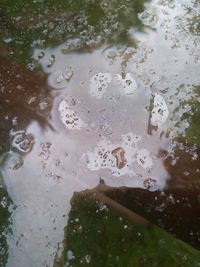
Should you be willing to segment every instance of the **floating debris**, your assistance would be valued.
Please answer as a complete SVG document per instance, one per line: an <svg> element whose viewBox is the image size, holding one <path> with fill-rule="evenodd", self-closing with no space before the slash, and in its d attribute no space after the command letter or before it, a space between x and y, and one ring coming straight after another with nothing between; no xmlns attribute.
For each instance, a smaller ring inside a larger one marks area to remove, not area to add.
<svg viewBox="0 0 200 267"><path fill-rule="evenodd" d="M112 151L112 155L116 158L116 162L117 168L121 169L122 168L126 165L127 161L124 155L125 153L124 149L121 147L119 147L117 148Z"/></svg>

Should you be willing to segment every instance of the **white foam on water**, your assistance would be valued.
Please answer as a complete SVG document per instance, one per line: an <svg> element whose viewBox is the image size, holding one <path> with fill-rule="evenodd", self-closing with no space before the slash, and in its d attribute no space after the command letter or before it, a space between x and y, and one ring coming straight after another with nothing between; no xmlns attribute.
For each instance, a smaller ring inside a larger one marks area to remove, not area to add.
<svg viewBox="0 0 200 267"><path fill-rule="evenodd" d="M151 112L151 120L150 118L151 125L155 126L159 128L165 123L169 115L169 113L168 108L164 99L162 96L156 93L153 100L153 108Z"/></svg>
<svg viewBox="0 0 200 267"><path fill-rule="evenodd" d="M59 106L60 118L61 120L65 126L67 128L71 130L79 130L87 126L87 124L83 122L83 120L79 117L75 111L71 109L67 101L68 100L64 100L66 99L62 100Z"/></svg>
<svg viewBox="0 0 200 267"><path fill-rule="evenodd" d="M101 99L106 91L106 90L108 86L110 82L111 84L112 78L112 74L110 73L102 73L100 72L96 74L90 79L90 86L89 84L90 89L89 92L90 94L98 99Z"/></svg>
<svg viewBox="0 0 200 267"><path fill-rule="evenodd" d="M120 84L122 88L120 88L121 90L122 95L130 95L134 94L137 88L137 84L134 78L133 78L131 73L127 73L124 78L119 74L116 75L116 79L119 84Z"/></svg>
<svg viewBox="0 0 200 267"><path fill-rule="evenodd" d="M142 150L138 150L137 153L136 157L137 161L137 162L141 167L145 169L149 169L153 166L153 162L149 152L147 149L140 149Z"/></svg>

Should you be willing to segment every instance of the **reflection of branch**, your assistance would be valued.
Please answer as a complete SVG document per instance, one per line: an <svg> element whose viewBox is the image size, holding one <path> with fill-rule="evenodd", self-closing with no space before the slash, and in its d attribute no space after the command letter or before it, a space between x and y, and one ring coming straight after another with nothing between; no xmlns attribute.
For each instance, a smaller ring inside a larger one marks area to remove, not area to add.
<svg viewBox="0 0 200 267"><path fill-rule="evenodd" d="M121 214L125 216L128 220L135 224L140 225L148 226L151 223L139 215L118 203L105 195L104 192L110 188L105 185L106 184L100 184L94 189L85 191L88 193L93 193L96 199L105 203L117 211Z"/></svg>
<svg viewBox="0 0 200 267"><path fill-rule="evenodd" d="M129 188L125 187L117 188L106 186L105 184L101 184L93 190L87 190L93 194L99 200L109 205L120 213L126 216L133 223L147 226L151 223L157 225L184 241L199 249L199 227L198 222L200 219L199 211L200 207L199 197L199 193L198 189L179 188L171 189L167 189L163 192L159 191L150 191L138 188Z"/></svg>

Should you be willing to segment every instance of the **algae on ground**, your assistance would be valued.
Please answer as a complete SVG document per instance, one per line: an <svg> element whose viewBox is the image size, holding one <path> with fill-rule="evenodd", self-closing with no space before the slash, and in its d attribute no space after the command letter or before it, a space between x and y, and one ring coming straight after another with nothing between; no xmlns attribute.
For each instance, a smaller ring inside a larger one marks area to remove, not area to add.
<svg viewBox="0 0 200 267"><path fill-rule="evenodd" d="M195 146L200 147L200 86L195 86L193 90L194 91L194 95L188 100L182 102L175 110L177 113L180 109L182 114L180 119L181 120L177 121L176 127L177 125L177 129L181 128L184 123L186 127L183 133L180 132L180 136L187 142L192 145L197 145Z"/></svg>
<svg viewBox="0 0 200 267"><path fill-rule="evenodd" d="M11 199L10 199L6 190L3 186L0 185L0 267L5 267L7 262L8 256L8 249L7 236L10 232L11 234L10 224L11 210L10 212L9 208L11 204Z"/></svg>

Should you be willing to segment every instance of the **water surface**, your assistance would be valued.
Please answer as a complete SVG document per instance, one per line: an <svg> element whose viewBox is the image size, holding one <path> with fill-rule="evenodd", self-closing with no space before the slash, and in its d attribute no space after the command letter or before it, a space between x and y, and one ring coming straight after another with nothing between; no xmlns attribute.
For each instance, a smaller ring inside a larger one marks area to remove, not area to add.
<svg viewBox="0 0 200 267"><path fill-rule="evenodd" d="M161 190L191 189L198 193L200 174L199 145L200 99L200 72L199 1L158 1L78 1L77 5L71 1L51 3L46 4L42 1L11 3L4 0L0 7L1 23L1 35L0 58L1 62L0 83L0 117L2 190L6 190L13 203L10 207L10 234L5 235L9 253L4 255L7 267L38 266L53 266L58 246L63 240L71 206L70 201L74 193L96 187L102 178L107 186L114 187L142 188L150 191ZM193 233L196 237L195 242L198 247L199 233Z"/></svg>

